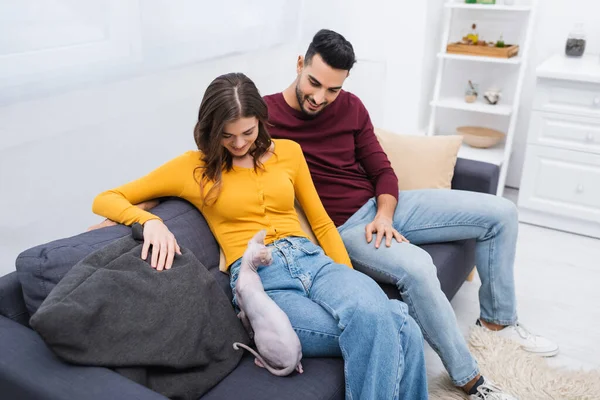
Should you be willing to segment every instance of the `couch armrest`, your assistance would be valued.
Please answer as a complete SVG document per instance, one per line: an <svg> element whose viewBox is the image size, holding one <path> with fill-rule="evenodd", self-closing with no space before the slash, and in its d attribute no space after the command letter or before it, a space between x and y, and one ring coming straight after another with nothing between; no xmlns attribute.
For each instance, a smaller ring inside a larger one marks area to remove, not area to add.
<svg viewBox="0 0 600 400"><path fill-rule="evenodd" d="M164 396L150 390L106 368L77 366L68 364L57 358L46 345L37 333L7 318L0 316L0 391L2 398L26 400L67 400L78 399L99 400L114 399L131 400L167 400Z"/></svg>
<svg viewBox="0 0 600 400"><path fill-rule="evenodd" d="M29 326L28 322L30 316L25 305L21 286L16 272L12 272L4 276L0 277L0 315L17 322L27 327Z"/></svg>
<svg viewBox="0 0 600 400"><path fill-rule="evenodd" d="M500 170L498 166L490 163L458 158L456 164L454 174L452 181L452 189L479 192L491 194L496 194Z"/></svg>

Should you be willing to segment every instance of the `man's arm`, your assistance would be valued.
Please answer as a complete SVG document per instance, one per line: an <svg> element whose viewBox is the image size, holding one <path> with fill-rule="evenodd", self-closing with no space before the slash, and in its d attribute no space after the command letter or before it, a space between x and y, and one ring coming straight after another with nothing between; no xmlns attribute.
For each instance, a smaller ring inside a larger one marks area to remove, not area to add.
<svg viewBox="0 0 600 400"><path fill-rule="evenodd" d="M373 233L376 233L376 238L375 247L378 249L384 237L386 238L386 246L390 247L392 242L392 238L395 238L397 242L409 242L406 238L397 231L393 226L393 217L397 203L397 201L395 197L388 194L382 194L377 197L377 212L375 218L365 227L366 241L371 244Z"/></svg>
<svg viewBox="0 0 600 400"><path fill-rule="evenodd" d="M375 134L368 112L359 99L355 98L357 102L358 114L360 129L355 136L356 157L365 170L374 186L377 202L377 212L374 220L365 227L366 242L371 243L374 232L376 235L375 247L378 248L385 236L387 247L391 246L392 238L395 238L398 242L409 241L393 227L393 217L397 203L398 189L398 181L389 161Z"/></svg>

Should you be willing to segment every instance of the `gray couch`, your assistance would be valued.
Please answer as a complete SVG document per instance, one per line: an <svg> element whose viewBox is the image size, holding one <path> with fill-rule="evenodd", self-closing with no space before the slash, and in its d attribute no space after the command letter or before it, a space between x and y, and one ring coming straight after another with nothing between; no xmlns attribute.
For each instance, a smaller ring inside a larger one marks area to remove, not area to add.
<svg viewBox="0 0 600 400"><path fill-rule="evenodd" d="M25 251L16 260L17 271L0 278L0 398L25 400L118 399L164 399L166 398L108 369L70 365L57 358L28 324L30 313L35 311L52 288L76 262L95 250L118 238L129 234L129 227L117 226L86 233L41 245ZM303 360L304 374L294 374L285 378L278 378L255 366L252 357L246 355L234 371L201 398L209 400L242 398L247 399L344 399L343 361L337 358L315 358ZM155 209L173 232L181 244L189 248L209 269L224 292L231 297L227 276L218 271L219 254L217 245L200 213L184 201L170 199ZM455 295L474 265L474 240L435 244L422 246L432 257L437 267L442 289L449 299ZM498 168L494 165L468 160L458 159L452 184L453 189L495 193L498 180ZM398 291L392 285L381 285L390 298L398 298Z"/></svg>

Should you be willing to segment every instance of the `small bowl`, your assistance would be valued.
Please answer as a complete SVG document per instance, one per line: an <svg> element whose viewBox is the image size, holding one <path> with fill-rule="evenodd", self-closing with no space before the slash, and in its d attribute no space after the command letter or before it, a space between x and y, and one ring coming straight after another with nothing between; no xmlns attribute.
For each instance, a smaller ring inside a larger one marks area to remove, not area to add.
<svg viewBox="0 0 600 400"><path fill-rule="evenodd" d="M502 141L506 135L502 132L489 128L470 126L457 127L457 133L463 136L463 141L470 146L476 148L490 148Z"/></svg>

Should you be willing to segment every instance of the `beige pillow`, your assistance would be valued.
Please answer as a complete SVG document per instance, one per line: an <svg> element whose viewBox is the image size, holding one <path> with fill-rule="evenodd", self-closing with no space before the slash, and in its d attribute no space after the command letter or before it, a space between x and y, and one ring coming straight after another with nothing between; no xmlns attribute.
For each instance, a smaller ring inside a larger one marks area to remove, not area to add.
<svg viewBox="0 0 600 400"><path fill-rule="evenodd" d="M430 189L451 189L451 182L454 172L458 152L462 143L462 135L424 136L400 135L376 128L375 132L398 178L399 190Z"/></svg>

